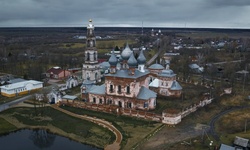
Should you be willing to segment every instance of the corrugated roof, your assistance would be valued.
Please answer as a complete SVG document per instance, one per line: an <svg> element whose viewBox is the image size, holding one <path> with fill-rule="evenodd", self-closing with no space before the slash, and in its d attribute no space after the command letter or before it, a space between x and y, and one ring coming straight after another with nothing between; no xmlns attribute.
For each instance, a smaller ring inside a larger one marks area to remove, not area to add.
<svg viewBox="0 0 250 150"><path fill-rule="evenodd" d="M235 150L235 148L231 146L223 144L222 143L219 150Z"/></svg>
<svg viewBox="0 0 250 150"><path fill-rule="evenodd" d="M77 99L77 96L71 95L64 95L62 98L62 99L73 100Z"/></svg>
<svg viewBox="0 0 250 150"><path fill-rule="evenodd" d="M235 145L242 146L243 147L247 147L249 140L247 139L236 136L234 142Z"/></svg>
<svg viewBox="0 0 250 150"><path fill-rule="evenodd" d="M94 94L103 94L101 95L105 94L105 84L103 84L99 86L97 85L93 85L88 91L89 93Z"/></svg>
<svg viewBox="0 0 250 150"><path fill-rule="evenodd" d="M114 74L108 74L104 76L110 76L124 78L130 78L134 79L138 78L142 76L148 75L149 73L146 69L145 72L141 72L137 70L135 70L135 74L133 75L129 75L129 70L116 70L118 71Z"/></svg>
<svg viewBox="0 0 250 150"><path fill-rule="evenodd" d="M43 82L32 80L27 80L29 81L25 81L11 84L2 86L0 88L3 89L7 89L5 90L20 88L24 87L28 84L30 83L33 84L42 84Z"/></svg>
<svg viewBox="0 0 250 150"><path fill-rule="evenodd" d="M27 80L20 78L14 78L16 79L12 79L8 81L7 82L12 84L25 81Z"/></svg>
<svg viewBox="0 0 250 150"><path fill-rule="evenodd" d="M143 86L140 88L139 94L137 96L138 99L145 100L150 100L148 99L153 98L157 97L157 94L153 91L152 91L149 89Z"/></svg>
<svg viewBox="0 0 250 150"><path fill-rule="evenodd" d="M171 88L171 90L182 90L182 88L178 82L177 81L173 81Z"/></svg>

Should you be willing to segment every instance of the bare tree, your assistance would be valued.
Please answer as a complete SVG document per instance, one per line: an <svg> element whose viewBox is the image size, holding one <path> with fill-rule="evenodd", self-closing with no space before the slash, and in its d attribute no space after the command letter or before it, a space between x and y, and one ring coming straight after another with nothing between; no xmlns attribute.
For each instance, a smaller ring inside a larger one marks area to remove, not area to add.
<svg viewBox="0 0 250 150"><path fill-rule="evenodd" d="M197 62L199 66L204 63L205 57L204 59L204 54L200 52L199 51L196 55Z"/></svg>

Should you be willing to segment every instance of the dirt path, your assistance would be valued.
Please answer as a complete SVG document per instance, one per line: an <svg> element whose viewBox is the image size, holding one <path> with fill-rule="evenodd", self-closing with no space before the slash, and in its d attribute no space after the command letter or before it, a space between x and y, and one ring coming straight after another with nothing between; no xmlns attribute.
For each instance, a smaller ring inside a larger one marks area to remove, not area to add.
<svg viewBox="0 0 250 150"><path fill-rule="evenodd" d="M79 115L63 109L57 106L58 105L53 105L50 107L53 107L55 109L72 116L75 117L86 120L90 121L104 127L109 129L111 131L116 135L116 139L112 144L108 145L103 149L108 150L118 150L120 149L120 145L123 137L122 136L122 135L118 129L113 126L110 122L100 119L92 117L91 117L84 115Z"/></svg>
<svg viewBox="0 0 250 150"><path fill-rule="evenodd" d="M208 128L208 126L200 124L198 124L191 126L193 125L178 127L172 127L166 126L154 136L138 148L138 149L142 150L161 149L167 149L167 145L182 141L186 140L186 142L189 142L189 139L196 137L202 134L202 132L204 128Z"/></svg>

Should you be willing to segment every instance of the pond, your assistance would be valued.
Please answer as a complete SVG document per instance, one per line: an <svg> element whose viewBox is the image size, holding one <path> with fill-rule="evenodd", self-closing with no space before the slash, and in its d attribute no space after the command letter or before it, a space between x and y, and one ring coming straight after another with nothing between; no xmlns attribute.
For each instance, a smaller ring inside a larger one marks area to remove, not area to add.
<svg viewBox="0 0 250 150"><path fill-rule="evenodd" d="M67 150L71 149L76 150L98 150L98 148L92 147L93 146L83 144L58 135L50 133L48 131L40 129L36 130L35 130L23 129L25 130L21 130L14 132L9 133L11 134L0 136L0 140L1 150L18 150L16 149L25 150L23 149L30 150L39 150L43 149L48 150Z"/></svg>

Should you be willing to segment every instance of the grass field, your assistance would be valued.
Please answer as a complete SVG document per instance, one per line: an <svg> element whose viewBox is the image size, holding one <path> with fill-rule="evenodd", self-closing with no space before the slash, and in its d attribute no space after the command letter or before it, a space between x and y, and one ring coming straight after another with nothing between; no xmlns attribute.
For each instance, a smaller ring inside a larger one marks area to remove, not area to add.
<svg viewBox="0 0 250 150"><path fill-rule="evenodd" d="M9 132L17 130L17 128L13 125L8 122L4 119L0 117L0 134L2 134L9 133Z"/></svg>

